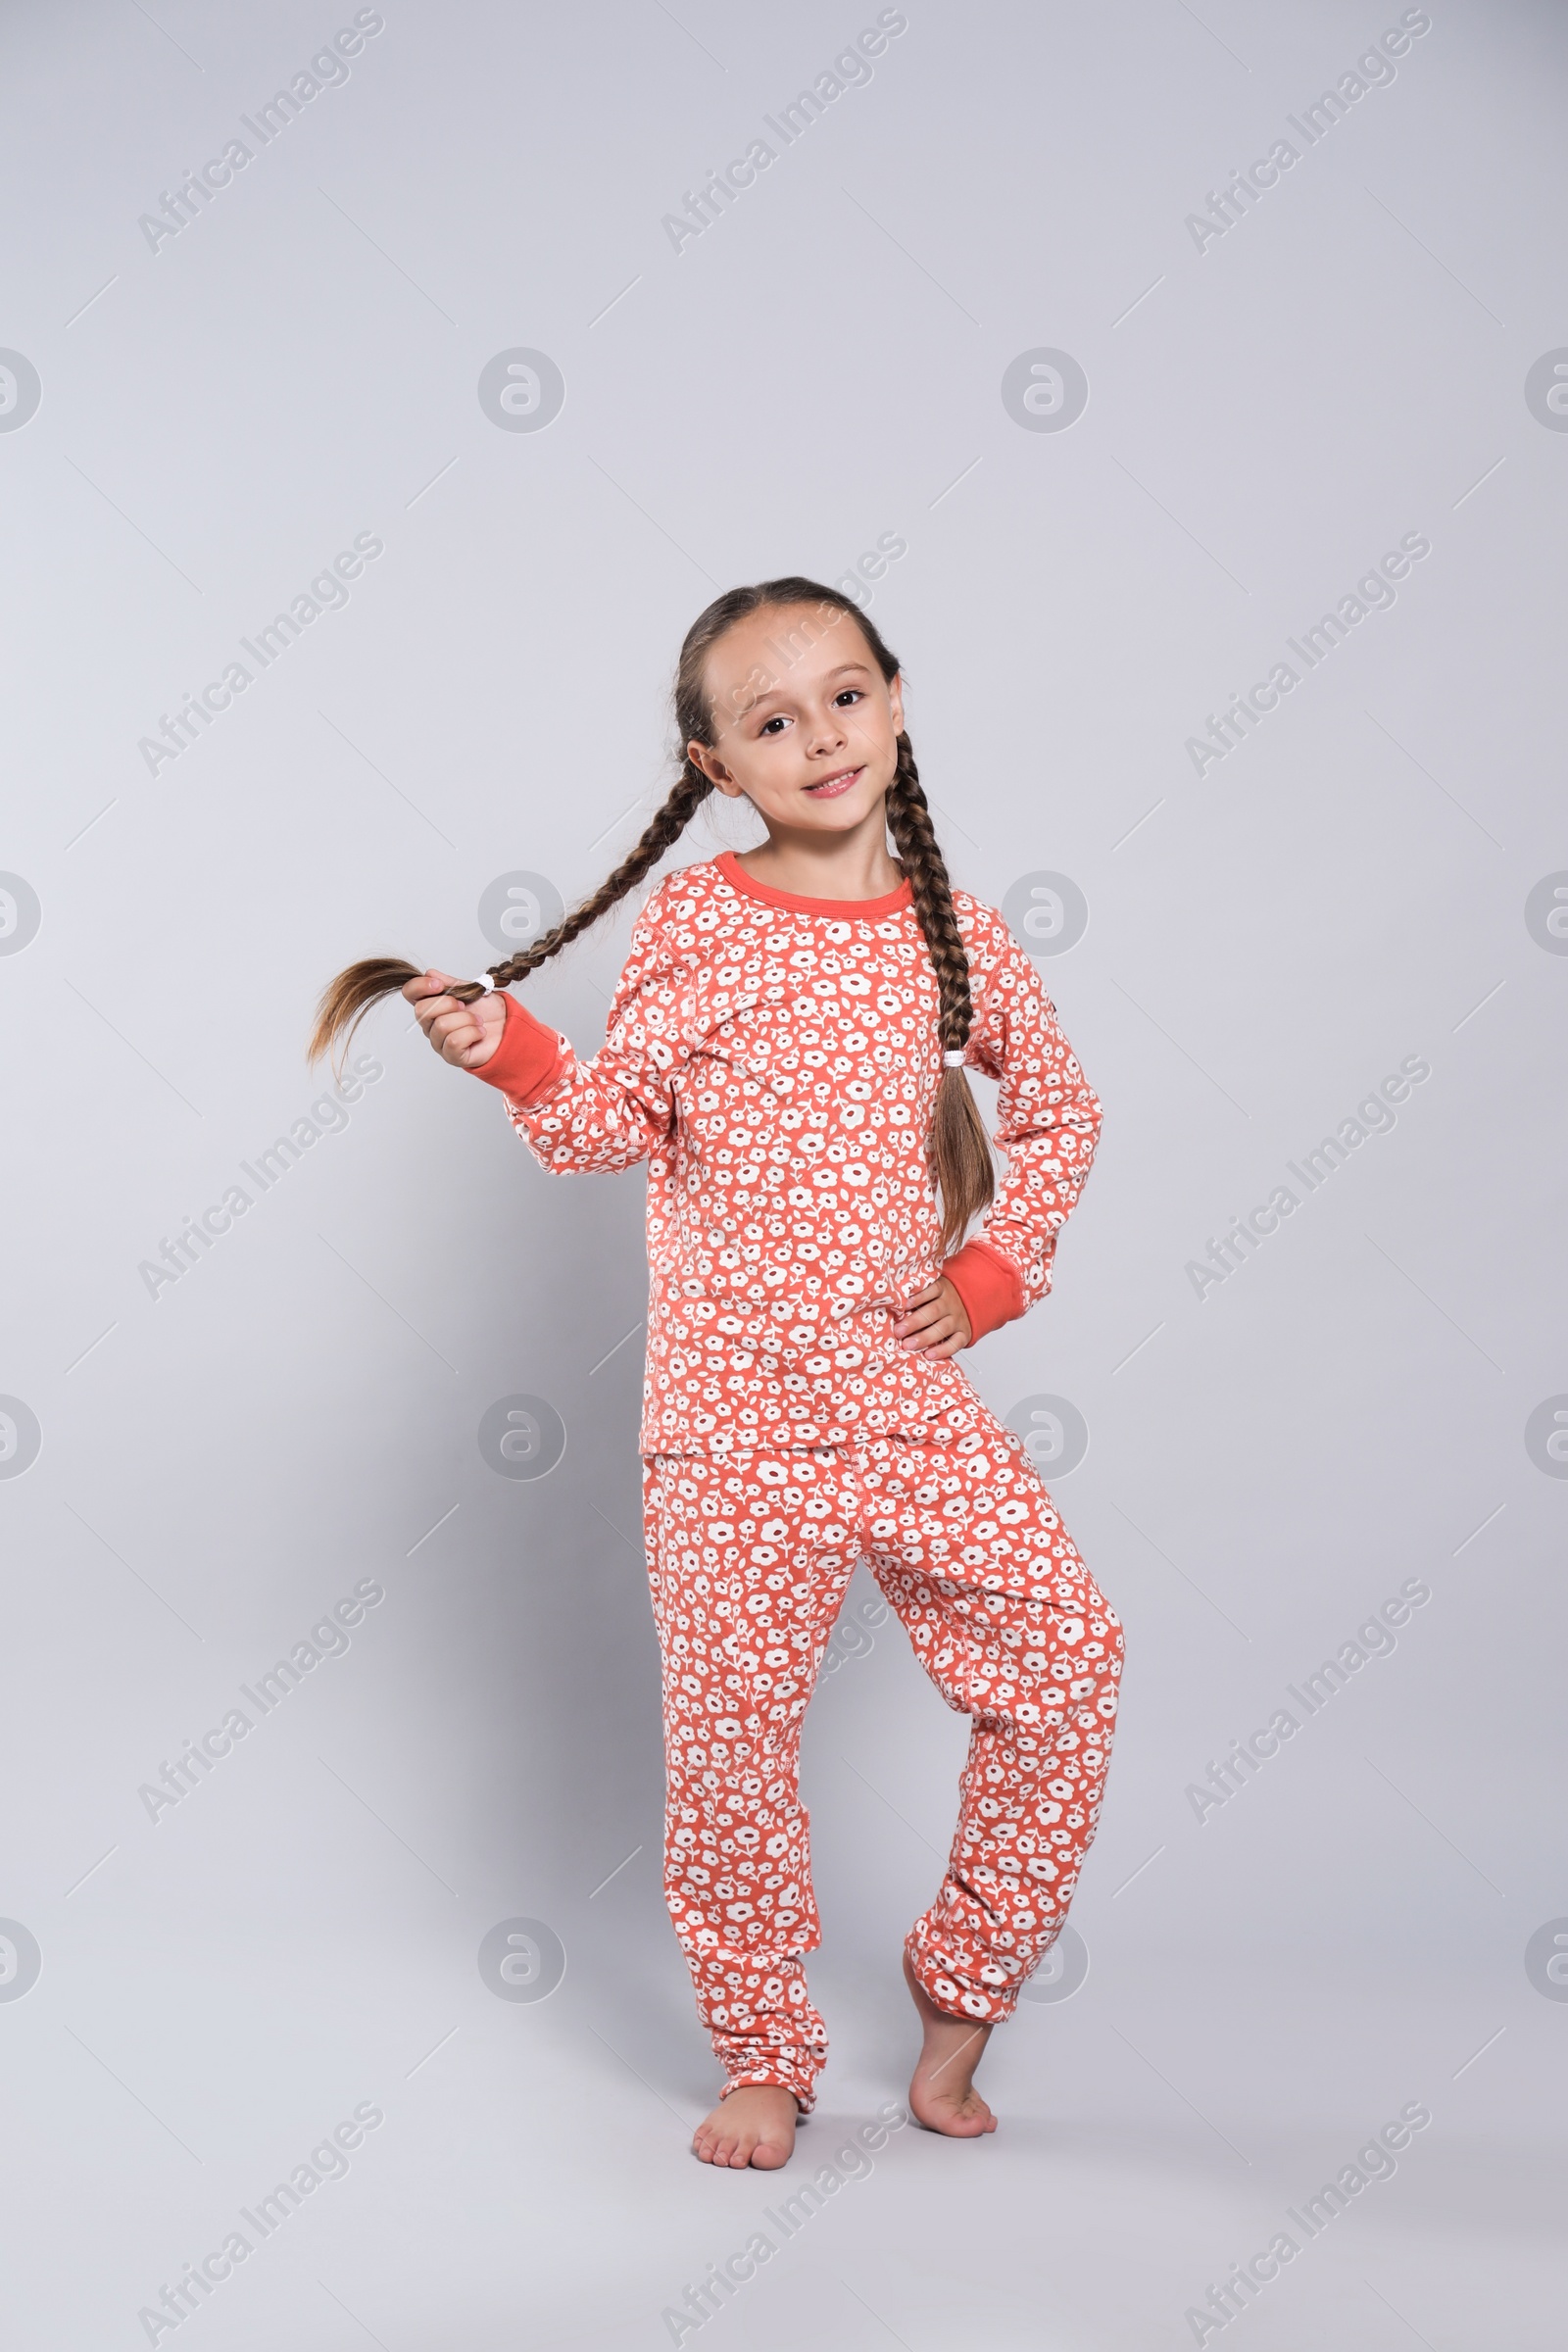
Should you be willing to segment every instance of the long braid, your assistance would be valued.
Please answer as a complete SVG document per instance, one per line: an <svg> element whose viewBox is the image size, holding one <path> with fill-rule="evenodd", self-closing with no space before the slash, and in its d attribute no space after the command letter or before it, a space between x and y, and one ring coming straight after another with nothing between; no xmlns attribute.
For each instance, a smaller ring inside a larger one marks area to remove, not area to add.
<svg viewBox="0 0 1568 2352"><path fill-rule="evenodd" d="M927 944L939 991L939 1035L944 1052L957 1052L966 1045L974 1016L967 955L959 930L945 860L939 848L907 734L900 733L896 773L886 796L887 824L911 890L914 910ZM926 1142L928 1160L943 1202L943 1251L950 1254L974 1216L985 1210L994 1197L995 1171L989 1143L971 1091L960 1067L943 1066Z"/></svg>
<svg viewBox="0 0 1568 2352"><path fill-rule="evenodd" d="M498 990L531 973L586 930L640 882L682 833L700 804L713 790L710 781L687 759L679 778L630 853L597 891L531 946L488 970L488 985ZM421 975L416 966L396 958L371 958L347 967L323 990L309 1053L313 1061L338 1044L344 1052L360 1021L375 1003ZM475 981L455 984L449 993L458 1003L470 1004L486 993L485 985Z"/></svg>
<svg viewBox="0 0 1568 2352"><path fill-rule="evenodd" d="M635 887L679 837L713 786L683 751L692 741L713 746L728 721L713 709L706 688L706 658L726 629L757 612L815 608L799 632L808 644L821 628L852 620L889 685L900 675L900 664L873 622L842 592L797 574L723 593L698 617L683 642L675 684L674 713L683 759L681 774L632 851L596 892L524 951L492 967L485 982L455 983L450 994L464 1004L528 975L569 944ZM967 957L954 908L950 884L907 736L899 735L897 768L886 798L886 821L905 871L938 984L940 1044L945 1052L958 1052L967 1042L973 1015ZM942 1202L942 1247L947 1254L993 1197L995 1176L990 1145L962 1069L943 1066L926 1140L928 1164ZM345 969L323 990L310 1050L312 1060L348 1040L371 1004L422 975L412 963L388 957L364 960Z"/></svg>
<svg viewBox="0 0 1568 2352"><path fill-rule="evenodd" d="M683 833L700 804L713 789L711 782L688 759L677 781L633 849L594 894L529 947L499 965L490 968L489 977L497 990L526 977L603 916L634 888ZM465 1003L481 992L467 984L451 992Z"/></svg>
<svg viewBox="0 0 1568 2352"><path fill-rule="evenodd" d="M939 1027L944 1051L958 1051L965 1045L973 1016L967 957L958 930L945 860L938 845L907 733L898 737L898 764L885 801L888 828L910 885L915 910L928 946L939 990Z"/></svg>

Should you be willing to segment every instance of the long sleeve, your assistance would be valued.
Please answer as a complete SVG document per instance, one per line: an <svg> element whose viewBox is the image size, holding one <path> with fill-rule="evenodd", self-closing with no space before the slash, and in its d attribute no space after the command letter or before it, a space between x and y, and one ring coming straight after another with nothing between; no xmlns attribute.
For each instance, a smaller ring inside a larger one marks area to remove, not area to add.
<svg viewBox="0 0 1568 2352"><path fill-rule="evenodd" d="M674 1132L675 1108L671 1082L690 1057L693 1027L688 959L674 951L659 918L668 884L651 900L633 929L630 952L612 1004L604 1048L589 1060L579 1059L569 1043L509 997L503 1037L491 1060L471 1073L502 1092L514 1123L544 1166L558 1173L617 1170L644 1158Z"/></svg>
<svg viewBox="0 0 1568 2352"><path fill-rule="evenodd" d="M975 1337L1022 1314L1050 1290L1057 1236L1081 1192L1095 1154L1102 1111L1056 1021L1055 1012L1033 963L998 917L977 907L969 945L975 1015L968 1046L969 1064L1001 1082L995 1141L1006 1156L1006 1169L980 1228L942 1269L962 1297Z"/></svg>
<svg viewBox="0 0 1568 2352"><path fill-rule="evenodd" d="M469 1073L504 1094L512 1103L530 1105L553 1083L566 1041L541 1021L512 996L503 993L504 1022L503 1034L491 1058Z"/></svg>

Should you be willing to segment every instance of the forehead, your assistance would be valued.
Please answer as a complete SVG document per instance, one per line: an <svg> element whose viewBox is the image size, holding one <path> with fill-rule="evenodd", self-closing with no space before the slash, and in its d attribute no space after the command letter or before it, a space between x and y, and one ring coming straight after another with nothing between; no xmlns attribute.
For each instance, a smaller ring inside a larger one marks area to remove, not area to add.
<svg viewBox="0 0 1568 2352"><path fill-rule="evenodd" d="M878 671L870 648L856 616L834 606L811 605L765 607L732 625L711 647L705 667L710 699L720 710L737 709L736 692L743 691L746 708L772 696L820 686L840 670Z"/></svg>

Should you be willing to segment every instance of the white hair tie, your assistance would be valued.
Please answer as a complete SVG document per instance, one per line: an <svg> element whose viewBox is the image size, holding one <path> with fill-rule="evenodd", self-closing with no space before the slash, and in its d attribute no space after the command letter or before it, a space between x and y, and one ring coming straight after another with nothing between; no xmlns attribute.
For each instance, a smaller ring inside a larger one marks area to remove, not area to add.
<svg viewBox="0 0 1568 2352"><path fill-rule="evenodd" d="M955 1051L945 1051L942 1057L945 1068L961 1068L965 1066L967 1053L962 1049Z"/></svg>
<svg viewBox="0 0 1568 2352"><path fill-rule="evenodd" d="M498 993L499 984L488 974L463 984L479 989L483 994Z"/></svg>

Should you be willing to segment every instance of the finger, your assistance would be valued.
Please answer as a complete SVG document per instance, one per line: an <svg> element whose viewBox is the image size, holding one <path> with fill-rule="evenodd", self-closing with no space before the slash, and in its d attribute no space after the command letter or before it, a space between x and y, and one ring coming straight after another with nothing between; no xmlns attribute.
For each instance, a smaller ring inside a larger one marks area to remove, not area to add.
<svg viewBox="0 0 1568 2352"><path fill-rule="evenodd" d="M908 1302L909 1307L926 1303L936 1298L943 1286L943 1278L937 1277L927 1284L919 1291L912 1295Z"/></svg>
<svg viewBox="0 0 1568 2352"><path fill-rule="evenodd" d="M434 1000L434 1008L427 1017L431 1033L438 1036L448 1034L456 1024L474 1023L476 1018L473 1008L462 1004L455 1000Z"/></svg>
<svg viewBox="0 0 1568 2352"><path fill-rule="evenodd" d="M443 974L432 969L406 983L401 992L408 1002L416 1003L421 999L444 994L455 984L455 976Z"/></svg>
<svg viewBox="0 0 1568 2352"><path fill-rule="evenodd" d="M912 1351L931 1352L938 1343L956 1333L956 1327L952 1316L944 1316L938 1321L905 1338L902 1343L905 1348Z"/></svg>
<svg viewBox="0 0 1568 2352"><path fill-rule="evenodd" d="M414 1007L414 1016L427 1035L437 1024L463 1017L472 1018L472 1004L459 1004L457 998L426 998L424 1003Z"/></svg>
<svg viewBox="0 0 1568 2352"><path fill-rule="evenodd" d="M432 1027L431 1042L442 1053L449 1055L455 1051L466 1051L480 1040L483 1034L481 1027L460 1008L457 1012L442 1016Z"/></svg>
<svg viewBox="0 0 1568 2352"><path fill-rule="evenodd" d="M912 1306L898 1318L898 1328L904 1333L929 1325L933 1320L947 1311L939 1300L933 1300L925 1304Z"/></svg>
<svg viewBox="0 0 1568 2352"><path fill-rule="evenodd" d="M463 1009L456 999L443 995L436 995L425 998L415 1006L416 1020L428 1035L432 1022L443 1013Z"/></svg>

